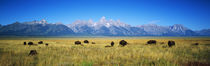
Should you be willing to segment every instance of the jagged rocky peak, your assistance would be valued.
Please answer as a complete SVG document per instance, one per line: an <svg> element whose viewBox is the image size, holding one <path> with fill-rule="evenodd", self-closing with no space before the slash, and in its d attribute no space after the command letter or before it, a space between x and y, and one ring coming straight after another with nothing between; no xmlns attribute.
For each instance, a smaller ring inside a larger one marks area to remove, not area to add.
<svg viewBox="0 0 210 66"><path fill-rule="evenodd" d="M171 27L176 27L183 28L185 27L181 24L175 24Z"/></svg>
<svg viewBox="0 0 210 66"><path fill-rule="evenodd" d="M172 31L179 32L184 32L185 30L189 30L189 29L180 24L174 24L174 25L169 27Z"/></svg>
<svg viewBox="0 0 210 66"><path fill-rule="evenodd" d="M99 22L107 22L106 19L106 17L104 16L102 16Z"/></svg>
<svg viewBox="0 0 210 66"><path fill-rule="evenodd" d="M112 26L121 27L130 27L130 25L124 23L119 20L120 19L116 20L116 21L112 19L106 20L107 19L103 16L98 23L100 25L102 25L108 27Z"/></svg>
<svg viewBox="0 0 210 66"><path fill-rule="evenodd" d="M75 26L84 26L85 25L90 27L94 27L98 28L103 26L108 27L114 26L119 27L128 27L129 26L130 28L130 25L126 24L122 22L119 21L121 20L117 20L115 21L111 19L107 20L106 17L103 16L103 18L102 16L98 22L94 22L92 21L94 20L90 19L86 21L82 20L78 20L72 23L73 24L69 24L66 26L70 27Z"/></svg>

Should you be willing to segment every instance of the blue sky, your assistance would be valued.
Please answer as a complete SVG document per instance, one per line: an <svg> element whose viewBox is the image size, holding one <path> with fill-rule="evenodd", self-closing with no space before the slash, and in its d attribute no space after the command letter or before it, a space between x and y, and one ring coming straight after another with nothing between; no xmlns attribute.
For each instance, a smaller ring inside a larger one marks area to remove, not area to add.
<svg viewBox="0 0 210 66"><path fill-rule="evenodd" d="M197 30L210 28L210 0L0 0L0 24L7 25L5 24L10 24L17 21L21 22L37 20L45 19L49 22L61 22L65 24L70 24L76 20L80 19L81 20L86 20L91 19L95 22L99 20L104 15L107 19L111 18L115 20L120 19L121 21L134 26L139 25L153 23L160 25L167 26L175 24L182 24L187 27L194 30Z"/></svg>

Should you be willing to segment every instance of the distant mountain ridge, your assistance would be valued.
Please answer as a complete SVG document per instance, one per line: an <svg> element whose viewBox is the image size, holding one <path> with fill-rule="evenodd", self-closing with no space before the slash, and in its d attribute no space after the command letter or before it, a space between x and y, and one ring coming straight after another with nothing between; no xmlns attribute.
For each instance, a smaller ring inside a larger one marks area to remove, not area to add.
<svg viewBox="0 0 210 66"><path fill-rule="evenodd" d="M35 35L33 36L40 35L61 35L74 34L74 32L66 26L62 24L51 24L43 23L40 21L41 22L37 22L31 21L33 22L26 22L22 23L16 22L15 23L3 26L0 29L0 35L27 35L25 36L30 35Z"/></svg>
<svg viewBox="0 0 210 66"><path fill-rule="evenodd" d="M119 20L114 21L113 19L108 20L107 21L105 17L103 17L98 21L100 22L94 22L91 20L86 21L78 20L74 22L71 24L67 24L67 25L59 23L49 23L45 20L44 19L40 21L22 22L24 23L16 22L12 24L7 25L3 25L5 26L0 25L0 35L22 35L26 36L28 35L32 35L37 36L35 35L48 36L59 36L66 35L85 36L89 35L100 36L210 36L210 29L205 29L198 31L194 31L188 28L187 28L180 24L176 24L171 26L161 26L154 24L150 24L133 26L124 23Z"/></svg>

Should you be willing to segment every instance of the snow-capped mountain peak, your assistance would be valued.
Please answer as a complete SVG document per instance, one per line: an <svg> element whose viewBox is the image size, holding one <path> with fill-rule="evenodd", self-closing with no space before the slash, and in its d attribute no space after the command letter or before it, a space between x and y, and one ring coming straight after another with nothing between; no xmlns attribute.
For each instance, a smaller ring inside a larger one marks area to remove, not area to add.
<svg viewBox="0 0 210 66"><path fill-rule="evenodd" d="M110 23L105 23L107 24L104 26L109 27L111 26Z"/></svg>
<svg viewBox="0 0 210 66"><path fill-rule="evenodd" d="M79 20L76 21L71 24L66 25L69 27L74 26L84 26L82 25L90 26L95 28L99 28L103 26L107 27L108 28L112 26L119 27L129 27L131 26L122 22L120 22L120 20L115 21L111 19L109 20L105 20L107 19L103 16L99 21L100 22L93 22L91 19L87 21L83 21Z"/></svg>
<svg viewBox="0 0 210 66"><path fill-rule="evenodd" d="M102 16L99 22L106 22L106 19L104 15L103 18Z"/></svg>
<svg viewBox="0 0 210 66"><path fill-rule="evenodd" d="M185 32L186 30L190 30L189 29L180 24L175 24L172 26L170 26L170 29L175 32Z"/></svg>

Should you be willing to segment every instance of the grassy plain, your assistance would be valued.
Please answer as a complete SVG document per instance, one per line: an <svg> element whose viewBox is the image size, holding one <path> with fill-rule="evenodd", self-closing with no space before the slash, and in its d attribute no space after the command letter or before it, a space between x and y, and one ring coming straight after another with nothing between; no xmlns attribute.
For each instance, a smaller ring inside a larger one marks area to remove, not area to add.
<svg viewBox="0 0 210 66"><path fill-rule="evenodd" d="M56 66L120 66L155 66L153 65L162 66L179 66L198 65L202 66L205 65L209 65L210 61L210 38L206 37L1 37L0 40L0 66ZM38 41L42 41L49 44L48 46L45 46L45 44L41 44L31 46L22 44L26 41L27 42L31 41L37 44ZM74 41L84 41L85 39L89 40L90 44L84 44L83 42L81 43L85 45L84 46L76 45L75 46ZM124 47L119 47L119 41L123 39L126 40L129 44ZM156 40L159 42L155 45L146 45L146 41L153 39L151 40ZM174 40L176 43L176 45L172 47L168 47L167 42L169 40ZM30 50L35 50L39 53L38 54L34 56L28 56ZM111 41L114 41L115 43L114 47L110 47L106 48L104 46L110 45ZM191 45L195 43L199 43L199 45ZM97 44L91 44L91 42L95 42ZM159 43L164 42L164 45Z"/></svg>

